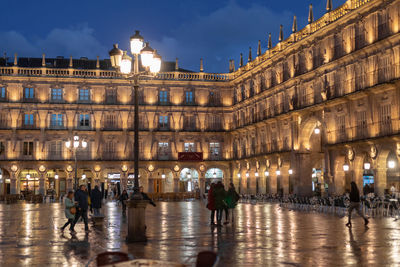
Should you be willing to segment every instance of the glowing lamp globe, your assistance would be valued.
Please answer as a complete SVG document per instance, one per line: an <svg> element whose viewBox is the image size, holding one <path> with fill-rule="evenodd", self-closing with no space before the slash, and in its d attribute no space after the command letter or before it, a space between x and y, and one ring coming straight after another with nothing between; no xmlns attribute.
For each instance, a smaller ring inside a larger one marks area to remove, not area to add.
<svg viewBox="0 0 400 267"><path fill-rule="evenodd" d="M138 30L136 30L134 35L130 37L130 43L131 53L134 54L139 54L143 47L144 38L140 35Z"/></svg>
<svg viewBox="0 0 400 267"><path fill-rule="evenodd" d="M141 53L142 65L145 67L149 67L152 65L153 61L154 50L150 47L148 42L147 41L145 47L141 50L140 55Z"/></svg>
<svg viewBox="0 0 400 267"><path fill-rule="evenodd" d="M118 44L114 44L114 45L113 49L109 51L109 53L111 64L113 68L118 68L120 67L123 53L121 49L118 48Z"/></svg>
<svg viewBox="0 0 400 267"><path fill-rule="evenodd" d="M158 51L155 51L153 57L152 64L150 66L150 72L154 73L158 73L160 71L161 65L161 56L156 52Z"/></svg>
<svg viewBox="0 0 400 267"><path fill-rule="evenodd" d="M125 74L129 74L131 71L132 61L131 57L128 56L126 52L125 50L122 57L120 69L121 73Z"/></svg>

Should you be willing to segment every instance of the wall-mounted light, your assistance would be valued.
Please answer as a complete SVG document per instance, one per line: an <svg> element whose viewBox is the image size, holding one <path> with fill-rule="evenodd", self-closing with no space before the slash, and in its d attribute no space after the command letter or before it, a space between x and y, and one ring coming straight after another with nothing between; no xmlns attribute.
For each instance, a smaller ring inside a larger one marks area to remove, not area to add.
<svg viewBox="0 0 400 267"><path fill-rule="evenodd" d="M314 130L315 135L316 134L320 134L320 128L317 126Z"/></svg>
<svg viewBox="0 0 400 267"><path fill-rule="evenodd" d="M343 166L343 170L346 172L349 171L349 165L348 164L344 164Z"/></svg>
<svg viewBox="0 0 400 267"><path fill-rule="evenodd" d="M364 170L369 170L371 166L372 165L368 162L365 162L364 165Z"/></svg>
<svg viewBox="0 0 400 267"><path fill-rule="evenodd" d="M240 173L238 173L237 176L239 179L241 177Z"/></svg>
<svg viewBox="0 0 400 267"><path fill-rule="evenodd" d="M388 168L392 169L395 168L395 161L391 160L389 160L388 163Z"/></svg>
<svg viewBox="0 0 400 267"><path fill-rule="evenodd" d="M58 174L55 174L54 178L57 180L58 180L59 176Z"/></svg>
<svg viewBox="0 0 400 267"><path fill-rule="evenodd" d="M166 174L162 174L161 177L163 179L165 179L166 176L164 175Z"/></svg>
<svg viewBox="0 0 400 267"><path fill-rule="evenodd" d="M257 172L255 172L255 177L258 177L259 175L259 173Z"/></svg>
<svg viewBox="0 0 400 267"><path fill-rule="evenodd" d="M278 170L276 171L276 175L279 175L277 176L281 175L281 171L279 170Z"/></svg>
<svg viewBox="0 0 400 267"><path fill-rule="evenodd" d="M269 171L265 171L264 174L267 178L269 175Z"/></svg>
<svg viewBox="0 0 400 267"><path fill-rule="evenodd" d="M249 173L247 171L246 176L247 177L249 177Z"/></svg>
<svg viewBox="0 0 400 267"><path fill-rule="evenodd" d="M86 178L86 174L82 174L82 179L85 180Z"/></svg>
<svg viewBox="0 0 400 267"><path fill-rule="evenodd" d="M292 175L293 174L293 170L291 169L288 170L289 175Z"/></svg>

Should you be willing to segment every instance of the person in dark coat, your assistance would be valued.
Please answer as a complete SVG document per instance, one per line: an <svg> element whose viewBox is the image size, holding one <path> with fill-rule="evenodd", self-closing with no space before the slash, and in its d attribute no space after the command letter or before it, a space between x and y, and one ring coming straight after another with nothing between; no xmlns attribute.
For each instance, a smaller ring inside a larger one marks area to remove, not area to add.
<svg viewBox="0 0 400 267"><path fill-rule="evenodd" d="M129 198L128 194L126 190L123 190L122 194L120 195L119 200L121 202L122 208L122 212L125 213L126 211L126 202Z"/></svg>
<svg viewBox="0 0 400 267"><path fill-rule="evenodd" d="M85 185L81 185L79 189L75 192L74 199L77 204L77 210L75 218L72 227L71 232L75 232L74 229L75 226L80 217L82 217L85 225L85 232L89 232L88 222L88 218L87 214L88 210L88 194L86 191L86 187Z"/></svg>
<svg viewBox="0 0 400 267"><path fill-rule="evenodd" d="M143 186L141 186L139 187L140 191L140 192L142 196L143 200L147 200L149 201L149 205L150 204L155 207L156 207L156 205L149 196L145 193L144 194L144 190Z"/></svg>
<svg viewBox="0 0 400 267"><path fill-rule="evenodd" d="M210 222L211 225L215 225L215 199L213 194L213 190L215 185L216 184L212 183L208 192L208 199L207 205L206 207L211 211Z"/></svg>
<svg viewBox="0 0 400 267"><path fill-rule="evenodd" d="M348 209L348 222L346 225L346 226L351 227L351 216L353 209L356 209L357 212L360 217L364 218L365 226L369 223L368 219L364 215L362 210L360 210L360 196L359 191L355 182L351 182L350 201L350 205Z"/></svg>
<svg viewBox="0 0 400 267"><path fill-rule="evenodd" d="M100 191L98 186L96 185L94 189L91 192L91 203L92 207L94 210L94 216L100 216L100 211L102 204L102 196L101 191Z"/></svg>
<svg viewBox="0 0 400 267"><path fill-rule="evenodd" d="M239 194L236 191L233 183L230 183L228 191L226 195L225 201L227 206L226 207L224 210L225 210L225 220L224 224L228 224L229 222L229 209L231 210L230 214L231 212L232 224L234 221L234 208L236 207L237 203L240 198Z"/></svg>
<svg viewBox="0 0 400 267"><path fill-rule="evenodd" d="M217 212L217 226L222 226L221 222L222 218L222 213L223 211L226 207L227 206L225 200L226 196L226 192L224 186L220 180L214 187L213 191L213 195L215 199L215 208Z"/></svg>

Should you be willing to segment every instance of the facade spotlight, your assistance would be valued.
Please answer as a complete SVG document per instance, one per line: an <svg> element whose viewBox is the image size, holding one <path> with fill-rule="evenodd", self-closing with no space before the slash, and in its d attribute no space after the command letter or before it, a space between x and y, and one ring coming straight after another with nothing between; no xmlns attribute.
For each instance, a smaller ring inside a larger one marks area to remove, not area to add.
<svg viewBox="0 0 400 267"><path fill-rule="evenodd" d="M166 176L164 175L166 174L162 174L161 177L163 179L165 179Z"/></svg>
<svg viewBox="0 0 400 267"><path fill-rule="evenodd" d="M255 172L255 177L258 177L259 175L259 173L257 172Z"/></svg>
<svg viewBox="0 0 400 267"><path fill-rule="evenodd" d="M238 173L237 176L239 179L241 177L240 173Z"/></svg>
<svg viewBox="0 0 400 267"><path fill-rule="evenodd" d="M247 171L246 176L247 177L249 177L249 173Z"/></svg>
<svg viewBox="0 0 400 267"><path fill-rule="evenodd" d="M269 175L269 171L265 171L264 174L267 178Z"/></svg>
<svg viewBox="0 0 400 267"><path fill-rule="evenodd" d="M291 169L288 170L289 175L293 174L293 170Z"/></svg>
<svg viewBox="0 0 400 267"><path fill-rule="evenodd" d="M391 160L389 161L388 162L388 168L393 169L395 168L395 161Z"/></svg>
<svg viewBox="0 0 400 267"><path fill-rule="evenodd" d="M369 170L371 166L372 165L368 162L365 162L364 165L364 170Z"/></svg>
<svg viewBox="0 0 400 267"><path fill-rule="evenodd" d="M349 171L349 165L348 164L344 164L343 166L343 170L346 172Z"/></svg>
<svg viewBox="0 0 400 267"><path fill-rule="evenodd" d="M54 178L57 180L58 180L59 176L58 174L55 174Z"/></svg>
<svg viewBox="0 0 400 267"><path fill-rule="evenodd" d="M320 128L317 126L314 130L315 135L316 134L320 134Z"/></svg>
<svg viewBox="0 0 400 267"><path fill-rule="evenodd" d="M281 175L281 171L279 170L278 170L276 171L276 175L279 175L277 176Z"/></svg>

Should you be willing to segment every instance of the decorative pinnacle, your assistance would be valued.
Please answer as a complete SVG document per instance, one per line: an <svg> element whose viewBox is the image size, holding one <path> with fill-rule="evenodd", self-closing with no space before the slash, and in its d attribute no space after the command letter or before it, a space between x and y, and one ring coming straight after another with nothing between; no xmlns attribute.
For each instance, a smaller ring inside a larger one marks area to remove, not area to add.
<svg viewBox="0 0 400 267"><path fill-rule="evenodd" d="M269 51L272 47L272 40L271 33L269 33L268 40L268 49Z"/></svg>
<svg viewBox="0 0 400 267"><path fill-rule="evenodd" d="M311 3L309 6L309 8L308 23L311 24L314 20L313 11L313 7Z"/></svg>
<svg viewBox="0 0 400 267"><path fill-rule="evenodd" d="M249 53L248 58L248 62L251 62L252 60L252 54L251 47L249 47Z"/></svg>
<svg viewBox="0 0 400 267"><path fill-rule="evenodd" d="M332 10L332 0L327 0L326 11L329 12Z"/></svg>
<svg viewBox="0 0 400 267"><path fill-rule="evenodd" d="M280 42L283 41L283 25L280 25L279 42L280 40Z"/></svg>
<svg viewBox="0 0 400 267"><path fill-rule="evenodd" d="M243 65L243 55L244 54L240 53L240 60L239 67L242 67Z"/></svg>
<svg viewBox="0 0 400 267"><path fill-rule="evenodd" d="M260 56L262 54L261 47L261 40L259 40L258 43L257 56Z"/></svg>
<svg viewBox="0 0 400 267"><path fill-rule="evenodd" d="M298 28L297 27L297 18L295 15L293 19L292 33L298 32L297 31Z"/></svg>

